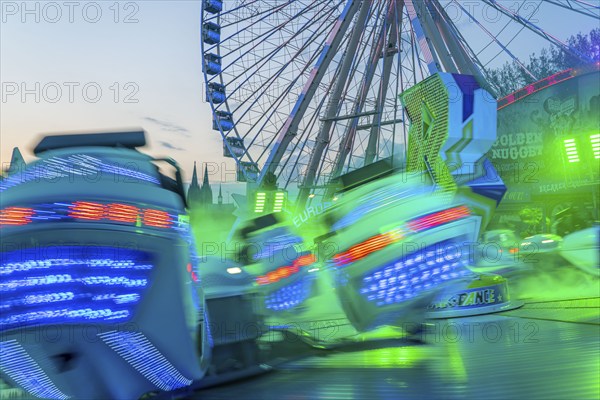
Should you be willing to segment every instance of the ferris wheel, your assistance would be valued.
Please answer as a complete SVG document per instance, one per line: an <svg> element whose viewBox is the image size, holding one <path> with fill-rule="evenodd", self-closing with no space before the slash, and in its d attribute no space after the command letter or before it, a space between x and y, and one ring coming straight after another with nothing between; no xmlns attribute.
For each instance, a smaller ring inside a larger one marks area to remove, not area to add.
<svg viewBox="0 0 600 400"><path fill-rule="evenodd" d="M502 61L515 61L526 70L514 49L530 41L537 44L531 51L538 50L540 40L562 48L585 63L591 59L552 34L552 22L544 24L544 13L560 12L571 24L578 18L600 20L600 5L582 0L548 0L537 2L481 0L478 8L462 0L204 0L202 10L202 47L206 97L213 113L213 129L222 135L225 156L234 158L238 166L238 180L261 183L266 177L276 177L279 188L298 188L297 201L301 206L326 194L324 190L333 178L385 157L402 156L406 150L407 119L399 99L402 92L437 71L472 75L490 93L496 92L488 77L488 69ZM533 71L525 71L533 78L540 78Z"/></svg>

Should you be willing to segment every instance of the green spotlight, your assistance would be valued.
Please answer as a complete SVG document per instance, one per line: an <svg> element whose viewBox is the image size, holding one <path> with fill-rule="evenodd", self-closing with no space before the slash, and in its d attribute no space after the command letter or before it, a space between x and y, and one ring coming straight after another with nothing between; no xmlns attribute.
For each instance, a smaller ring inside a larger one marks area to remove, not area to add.
<svg viewBox="0 0 600 400"><path fill-rule="evenodd" d="M254 212L257 213L263 213L265 209L266 197L266 193L264 192L256 192L255 199L255 203Z"/></svg>
<svg viewBox="0 0 600 400"><path fill-rule="evenodd" d="M273 208L273 212L276 213L283 211L284 205L285 207L286 197L287 193L283 191L278 191L276 192L275 192Z"/></svg>
<svg viewBox="0 0 600 400"><path fill-rule="evenodd" d="M595 159L600 159L600 134L595 134L590 136L590 141L591 143L594 156Z"/></svg>
<svg viewBox="0 0 600 400"><path fill-rule="evenodd" d="M254 198L254 213L259 214L271 212L275 213L282 212L286 205L287 197L287 192L280 190L267 190L265 191L259 191L255 193Z"/></svg>
<svg viewBox="0 0 600 400"><path fill-rule="evenodd" d="M580 162L576 144L574 139L564 139L564 144L567 156L569 163Z"/></svg>

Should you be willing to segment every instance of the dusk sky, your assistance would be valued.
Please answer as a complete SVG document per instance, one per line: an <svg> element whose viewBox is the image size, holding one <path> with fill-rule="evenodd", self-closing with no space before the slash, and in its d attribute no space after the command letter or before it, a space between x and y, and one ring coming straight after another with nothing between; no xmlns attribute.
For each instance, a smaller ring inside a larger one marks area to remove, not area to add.
<svg viewBox="0 0 600 400"><path fill-rule="evenodd" d="M87 2L76 2L72 17L61 1L57 3L62 15L57 18L57 10L48 8L43 12L44 2L16 2L2 1L2 20L0 34L0 78L2 82L2 97L0 115L1 162L8 163L13 146L19 146L27 159L40 134L73 131L98 131L140 127L148 131L149 147L144 150L156 155L167 155L176 159L186 171L185 179L190 180L193 161L216 163L221 167L211 175L212 182L235 180L234 162L222 157L221 137L211 127L210 106L204 101L200 45L200 1L149 1L127 2L99 1L92 9ZM538 15L544 26L552 28L552 33L562 39L580 31L586 33L595 27L591 19L564 20L565 10L551 6ZM539 49L545 43L537 40L513 43L516 55L526 59L528 54ZM464 16L457 24L465 36L482 34ZM97 23L87 22L82 14L85 7L89 19L98 19ZM24 13L24 5L34 12L29 14ZM101 10L101 16L95 17L96 10Z"/></svg>

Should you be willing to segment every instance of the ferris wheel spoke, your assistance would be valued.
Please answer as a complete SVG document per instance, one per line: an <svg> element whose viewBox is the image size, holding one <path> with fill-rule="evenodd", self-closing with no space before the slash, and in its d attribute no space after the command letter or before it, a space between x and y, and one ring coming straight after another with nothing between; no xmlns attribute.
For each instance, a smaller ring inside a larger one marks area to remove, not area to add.
<svg viewBox="0 0 600 400"><path fill-rule="evenodd" d="M600 5L594 5L588 2L581 0L545 0L549 3L580 14L590 17L596 18L600 18ZM580 6L575 8L574 3Z"/></svg>
<svg viewBox="0 0 600 400"><path fill-rule="evenodd" d="M243 74L247 75L246 79L240 83L237 81L240 76L233 77L229 84L234 84L235 82L236 87L228 96L234 95L249 80L254 77L251 73L247 73L248 70L251 71L255 69L259 70L270 61L291 41L295 38L295 36L276 48L264 58L260 60L256 63L248 67L246 71ZM303 51L319 37L327 28L325 25L327 21L327 16L323 16L324 20L314 33L311 35L302 48L301 48L282 66L265 83L271 82L269 86L281 75L288 66L293 65L293 61L300 57ZM269 88L263 86L263 93Z"/></svg>
<svg viewBox="0 0 600 400"><path fill-rule="evenodd" d="M308 195L308 192L313 184L325 147L329 142L330 130L334 121L331 119L337 114L341 97L346 81L338 78L332 93L324 116L326 120L322 124L317 135L315 147L310 158L307 172L305 176L303 186L300 191L298 198L300 202L305 201ZM355 60L352 56L355 52L363 32L361 28L364 27L368 17L370 8L368 2L363 2L358 12L357 20L354 28L351 34L348 45L345 49L341 66L338 72L338 77L347 77ZM302 207L303 203L298 206Z"/></svg>
<svg viewBox="0 0 600 400"><path fill-rule="evenodd" d="M249 133L250 132L242 133L240 135L239 129L239 125L236 124L234 129L236 133L237 136L240 137L245 138ZM256 139L258 139L258 134L253 140L251 144L245 147L247 149L253 144ZM282 93L280 97L283 100L285 93ZM278 105L276 103L274 108L273 106L273 110L275 110ZM266 124L270 118L267 118L266 122L264 123ZM229 110L229 106L227 102L227 107ZM262 153L259 157L260 158L262 157ZM295 79L297 79L301 76L299 76ZM248 150L246 150L247 154ZM227 135L228 134L224 135L227 136Z"/></svg>
<svg viewBox="0 0 600 400"><path fill-rule="evenodd" d="M481 0L493 7L500 12L525 26L529 30L553 44L563 49L583 61L587 63L594 61L590 57L571 47L554 36L550 34L527 19L501 5L495 0Z"/></svg>
<svg viewBox="0 0 600 400"><path fill-rule="evenodd" d="M373 116L372 125L369 134L369 138L365 153L364 165L371 164L377 155L377 148L379 141L379 133L381 129L381 125L383 114L385 107L385 101L389 84L390 76L392 69L393 59L388 52L392 49L396 47L398 35L397 36L398 25L402 21L393 2L391 11L392 15L390 28L388 36L387 46L383 52L382 56L384 60L383 70L376 101L375 108L382 111Z"/></svg>
<svg viewBox="0 0 600 400"><path fill-rule="evenodd" d="M233 48L227 53L220 53L221 58L226 58L230 56L234 53L239 53L238 57L230 61L226 67L223 67L221 73L225 73L230 67L237 65L238 62L246 57L275 35L281 27L293 20L288 20L283 23L261 34L254 37L254 39L243 43L239 47ZM289 41L283 44L271 44L271 47L274 47L279 50L285 47L284 45L288 43ZM329 14L324 13L317 20L330 16L335 9L332 9ZM312 5L315 7L328 1L329 0L322 0ZM308 21L301 28L306 28L313 21ZM298 14L293 18L298 18L300 14ZM250 47L246 48L249 44L254 44ZM297 35L302 30L298 30ZM245 73L250 73L246 69ZM229 39L233 40L233 36ZM256 63L260 63L259 59Z"/></svg>
<svg viewBox="0 0 600 400"><path fill-rule="evenodd" d="M329 45L324 48L318 61L314 68L312 73L296 103L295 107L285 123L272 152L271 152L259 179L262 180L265 174L273 171L282 158L290 141L297 133L298 125L316 90L335 53L359 6L359 1L348 1L346 6L342 12L329 36L327 43Z"/></svg>
<svg viewBox="0 0 600 400"><path fill-rule="evenodd" d="M479 27L481 29L507 54L530 76L534 80L538 80L535 76L506 46L498 40L496 36L494 35L482 24L467 10L456 0L451 0L454 2L460 7L462 11L466 13L470 18L472 18Z"/></svg>
<svg viewBox="0 0 600 400"><path fill-rule="evenodd" d="M286 168L293 157L291 156L286 159L280 171L279 177L281 173L288 173L284 187L287 188L292 180L295 176L300 180L300 171L298 170L297 174L294 174L300 164L300 159L305 155L305 149L309 142L308 134L315 126L317 124L319 112L325 102L325 97L323 97L314 113L312 115L307 125L307 129L305 129L298 140L295 141L294 147L292 150L291 155L296 154L295 160L291 169ZM296 151L296 150L300 144L300 149Z"/></svg>
<svg viewBox="0 0 600 400"><path fill-rule="evenodd" d="M270 113L264 120L262 125L258 131L261 132L269 122L274 114L275 115L276 111L281 104L285 99L295 85L297 81L301 78L308 69L311 64L317 58L317 53L314 53L308 63L306 63L304 69L298 74L294 80L290 81L286 89L281 92L281 93L273 103L272 109ZM275 138L275 136L273 136L270 143L265 146L262 153L260 154L259 159L263 157L268 147ZM254 138L250 144L254 144L258 136L258 134ZM312 39L317 39L320 35L314 35ZM248 135L251 131L250 129L246 135ZM320 47L324 44L322 42L319 47ZM253 125L252 129L255 127Z"/></svg>
<svg viewBox="0 0 600 400"><path fill-rule="evenodd" d="M358 93L353 105L352 110L353 115L359 115L363 108L368 92L370 86L374 76L376 68L376 62L384 46L384 43L387 36L387 25L385 22L381 27L377 36L377 39L372 47L365 72L359 86ZM354 137L356 133L357 120L353 120L346 127L334 165L334 169L332 172L332 179L340 175L348 155L352 150L352 146L354 142ZM387 22L388 16L382 19Z"/></svg>
<svg viewBox="0 0 600 400"><path fill-rule="evenodd" d="M263 40L267 40L293 22L300 19L303 15L301 13L297 13L288 19L276 25L270 25L271 28L258 35L252 35L252 40L243 40L240 46L232 50L232 52L239 52L243 53L244 46L249 45L255 42L262 43L261 39ZM279 12L291 3L289 1L288 3L278 6L264 12L265 14L263 17L246 25L229 36L224 38L222 42L233 40L245 33L250 31L262 22L271 17L274 12ZM303 10L306 13L326 3L330 3L330 0L319 0ZM229 53L220 55L225 58L230 55ZM251 48L244 50L247 51L255 49L256 45ZM332 6L330 10L335 10L336 6ZM239 26L239 21L235 23ZM293 31L288 30L288 32L293 33Z"/></svg>
<svg viewBox="0 0 600 400"><path fill-rule="evenodd" d="M501 35L510 25L511 27L512 20L508 20L504 25L495 35L497 37ZM481 54L495 42L493 41L489 41L488 44L481 48L476 54L477 57ZM523 26L521 26L518 32L516 32L510 40L505 44L508 45L526 28ZM539 9L542 3L540 2L534 10L532 11L531 16L535 15ZM525 2L521 2L516 11L518 14L523 6L524 6ZM492 57L488 63L492 61L494 57Z"/></svg>

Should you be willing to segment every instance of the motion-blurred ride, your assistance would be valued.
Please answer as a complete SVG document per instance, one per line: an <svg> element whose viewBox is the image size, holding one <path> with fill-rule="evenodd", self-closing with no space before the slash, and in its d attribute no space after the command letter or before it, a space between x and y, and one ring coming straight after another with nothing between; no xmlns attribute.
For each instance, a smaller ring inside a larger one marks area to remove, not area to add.
<svg viewBox="0 0 600 400"><path fill-rule="evenodd" d="M222 348L227 348L228 358L235 357L230 341L225 343L211 333L207 319L224 314L223 304L206 302L193 240L187 222L181 174L176 163L169 159L154 159L135 150L145 144L144 131L103 134L58 135L45 137L34 150L37 160L27 165L16 155L7 176L0 181L1 202L0 325L0 376L7 382L41 398L138 398L145 393L183 388L220 368L210 361ZM175 171L175 178L165 176L156 165L161 162L169 164ZM236 294L228 294L229 303L235 302Z"/></svg>
<svg viewBox="0 0 600 400"><path fill-rule="evenodd" d="M563 238L562 247L560 250L560 254L573 265L593 275L600 276L600 224L593 227L569 234Z"/></svg>

